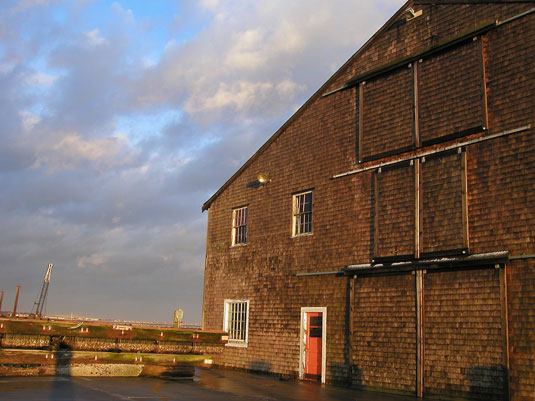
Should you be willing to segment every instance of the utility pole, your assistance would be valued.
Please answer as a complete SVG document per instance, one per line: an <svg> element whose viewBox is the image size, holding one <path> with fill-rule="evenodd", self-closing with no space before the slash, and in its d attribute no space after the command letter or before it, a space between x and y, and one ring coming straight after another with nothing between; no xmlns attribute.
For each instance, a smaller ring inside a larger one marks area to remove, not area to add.
<svg viewBox="0 0 535 401"><path fill-rule="evenodd" d="M21 285L17 285L17 289L16 294L14 306L13 310L12 317L16 317L16 314L18 301L20 290Z"/></svg>

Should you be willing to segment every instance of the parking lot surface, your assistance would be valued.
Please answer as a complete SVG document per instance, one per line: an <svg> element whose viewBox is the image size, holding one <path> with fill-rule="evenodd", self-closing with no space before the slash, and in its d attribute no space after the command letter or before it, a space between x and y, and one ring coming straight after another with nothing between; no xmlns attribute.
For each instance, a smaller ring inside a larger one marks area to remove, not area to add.
<svg viewBox="0 0 535 401"><path fill-rule="evenodd" d="M414 397L367 392L335 386L322 386L316 383L283 381L271 376L258 375L241 372L213 369L198 369L194 380L170 380L154 378L115 378L93 377L89 378L73 377L0 377L0 401L103 401L107 400L172 401L204 400L209 401L240 401L244 400L263 401L277 400L300 401L346 401L350 400L367 401L416 401Z"/></svg>

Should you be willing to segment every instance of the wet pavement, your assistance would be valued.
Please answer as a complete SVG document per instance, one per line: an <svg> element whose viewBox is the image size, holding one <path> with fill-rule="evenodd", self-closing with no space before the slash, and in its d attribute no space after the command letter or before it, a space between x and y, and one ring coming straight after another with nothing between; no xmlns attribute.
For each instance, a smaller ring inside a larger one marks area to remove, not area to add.
<svg viewBox="0 0 535 401"><path fill-rule="evenodd" d="M419 399L413 397L367 392L335 386L322 386L316 383L283 381L271 376L258 375L241 372L212 369L198 369L194 380L170 380L154 378L111 378L97 377L93 378L69 377L0 377L0 401L80 401L135 400L188 401L192 400L221 401L243 401L247 400L260 401L282 400L287 401L346 401L350 400L361 401L414 401Z"/></svg>

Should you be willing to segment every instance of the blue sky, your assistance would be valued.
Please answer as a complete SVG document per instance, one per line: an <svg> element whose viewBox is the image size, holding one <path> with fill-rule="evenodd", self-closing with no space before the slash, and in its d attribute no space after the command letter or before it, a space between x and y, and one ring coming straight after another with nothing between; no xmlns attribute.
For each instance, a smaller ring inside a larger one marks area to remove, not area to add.
<svg viewBox="0 0 535 401"><path fill-rule="evenodd" d="M47 314L72 314L109 318L170 321L175 308L183 308L186 322L200 322L206 229L206 215L201 213L201 206L311 94L341 66L403 3L397 0L331 0L257 1L234 0L162 1L23 0L0 2L0 222L0 289L5 291L3 310L11 309L17 283L22 286L19 310L30 311L37 296L47 264L54 263L47 307Z"/></svg>

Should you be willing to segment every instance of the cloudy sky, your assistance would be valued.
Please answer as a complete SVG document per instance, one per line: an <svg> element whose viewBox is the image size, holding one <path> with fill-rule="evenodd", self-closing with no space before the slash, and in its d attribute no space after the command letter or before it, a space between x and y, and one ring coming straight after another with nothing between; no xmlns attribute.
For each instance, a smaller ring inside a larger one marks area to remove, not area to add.
<svg viewBox="0 0 535 401"><path fill-rule="evenodd" d="M200 322L207 213L201 214L201 206L309 96L313 93L404 3L400 0L245 0L107 1L1 0L0 9L0 287L5 293L2 310L12 309L17 284L22 285L18 311L30 311L39 292L47 264L54 263L46 313L170 322L174 308L183 308L186 322Z"/></svg>

